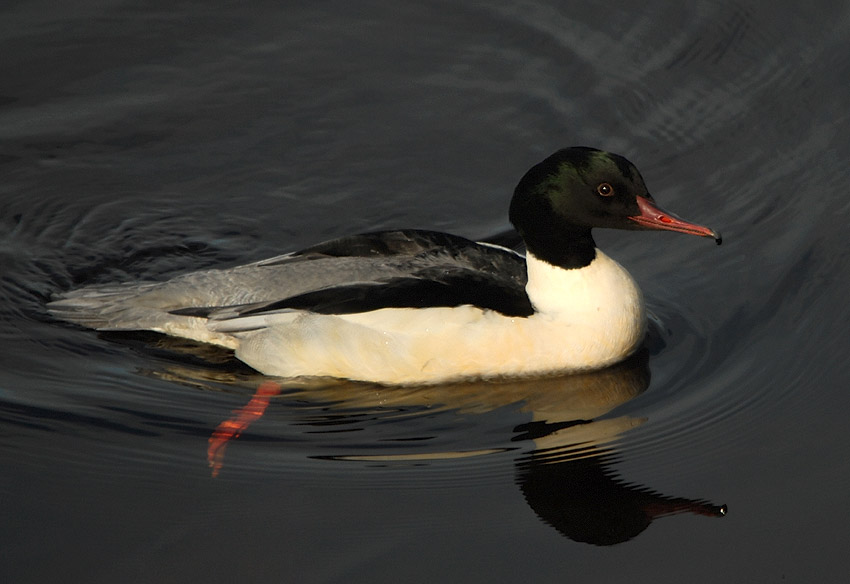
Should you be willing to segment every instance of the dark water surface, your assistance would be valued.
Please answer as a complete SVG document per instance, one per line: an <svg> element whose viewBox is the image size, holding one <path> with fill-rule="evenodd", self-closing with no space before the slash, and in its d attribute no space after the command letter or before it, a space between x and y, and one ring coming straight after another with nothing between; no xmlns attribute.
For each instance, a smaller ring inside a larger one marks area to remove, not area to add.
<svg viewBox="0 0 850 584"><path fill-rule="evenodd" d="M850 9L845 3L747 2L465 2L94 2L71 3L5 2L0 10L0 484L0 572L3 582L556 582L837 582L849 569L848 291ZM219 452L217 477L208 464L208 440L218 425L246 406L263 378L222 352L149 334L102 335L52 321L44 307L51 294L86 284L171 276L186 270L252 261L344 234L391 227L419 227L483 238L506 228L509 194L526 169L559 147L582 144L618 151L636 163L662 206L724 232L724 246L673 234L599 233L599 245L631 270L645 292L654 323L643 354L607 372L546 380L397 389L351 384L284 387L250 428Z"/></svg>

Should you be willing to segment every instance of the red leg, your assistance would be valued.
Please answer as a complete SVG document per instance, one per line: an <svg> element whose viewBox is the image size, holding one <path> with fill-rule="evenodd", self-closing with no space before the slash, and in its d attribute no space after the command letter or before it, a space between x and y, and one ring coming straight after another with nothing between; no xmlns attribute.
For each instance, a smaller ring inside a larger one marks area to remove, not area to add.
<svg viewBox="0 0 850 584"><path fill-rule="evenodd" d="M248 403L240 409L232 411L235 415L229 419L222 422L210 436L207 454L208 463L212 470L212 476L216 477L223 465L224 456L227 444L230 440L238 438L242 432L263 415L269 403L271 397L280 394L281 386L275 382L267 381L260 385Z"/></svg>

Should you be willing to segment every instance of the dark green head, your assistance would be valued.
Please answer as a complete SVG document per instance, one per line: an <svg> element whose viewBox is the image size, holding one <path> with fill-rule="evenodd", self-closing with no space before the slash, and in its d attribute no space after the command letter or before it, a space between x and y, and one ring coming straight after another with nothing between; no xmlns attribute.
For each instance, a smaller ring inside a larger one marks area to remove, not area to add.
<svg viewBox="0 0 850 584"><path fill-rule="evenodd" d="M590 263L595 255L595 247L590 231L595 227L626 229L663 229L713 237L719 242L719 235L707 228L682 221L656 206L637 168L625 158L619 155L587 147L572 147L558 151L530 169L516 187L510 208L510 220L523 238L529 251L539 258L564 267L581 267Z"/></svg>

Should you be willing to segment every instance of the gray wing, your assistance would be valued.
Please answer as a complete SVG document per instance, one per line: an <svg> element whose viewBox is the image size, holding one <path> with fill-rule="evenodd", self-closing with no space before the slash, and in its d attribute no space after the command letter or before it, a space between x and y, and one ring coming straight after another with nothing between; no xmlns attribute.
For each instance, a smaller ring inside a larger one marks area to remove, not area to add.
<svg viewBox="0 0 850 584"><path fill-rule="evenodd" d="M526 278L524 258L512 251L498 246L477 243L457 236L421 230L403 230L372 233L336 239L296 252L230 269L192 272L161 283L150 282L90 287L67 293L49 304L50 311L59 318L101 330L166 330L170 320L191 317L206 317L218 311L227 311L234 316L284 308L295 308L325 313L362 311L384 306L426 306L476 304L511 315L522 315L532 310L524 289Z"/></svg>

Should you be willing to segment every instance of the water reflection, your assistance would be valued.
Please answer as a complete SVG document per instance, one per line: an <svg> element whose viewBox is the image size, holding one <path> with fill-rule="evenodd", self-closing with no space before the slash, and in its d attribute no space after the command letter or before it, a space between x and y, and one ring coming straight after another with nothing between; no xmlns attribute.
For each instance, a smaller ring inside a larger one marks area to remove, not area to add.
<svg viewBox="0 0 850 584"><path fill-rule="evenodd" d="M629 484L615 476L606 463L613 450L591 447L578 458L550 461L549 457L559 458L565 451L561 449L553 451L535 451L517 464L518 483L528 504L541 519L572 540L597 545L611 545L628 541L643 532L656 518L682 513L690 513L718 517L725 515L727 507L714 505L707 501L665 496L644 486Z"/></svg>
<svg viewBox="0 0 850 584"><path fill-rule="evenodd" d="M378 421L400 415L414 417L448 410L459 415L482 415L509 407L531 419L514 427L510 435L487 446L459 444L462 440L453 440L451 449L438 450L414 439L406 443L401 438L388 447L386 437L370 442L359 435L356 444L335 441L332 453L307 455L313 458L331 461L356 461L386 464L446 460L486 456L518 450L525 452L515 462L516 481L528 505L540 519L571 540L598 545L611 545L630 540L645 530L655 519L673 514L688 513L718 517L725 514L727 508L704 501L664 495L644 486L630 483L617 476L612 466L618 454L616 442L628 439L626 432L648 420L629 416L605 417L611 410L644 392L649 384L648 353L644 350L625 362L603 371L569 376L495 382L465 383L413 388L390 388L366 384L311 382L299 387L282 387L259 376L251 378L259 387L249 402L220 424L211 436L208 457L213 476L226 468L226 447L262 415L277 398L313 404L295 423L313 430L346 424L363 425L365 420ZM217 373L205 368L173 367L157 375L203 387L214 378L219 382L228 380L227 364ZM193 352L193 344L179 345L184 354ZM205 360L212 358L208 348L201 348Z"/></svg>

